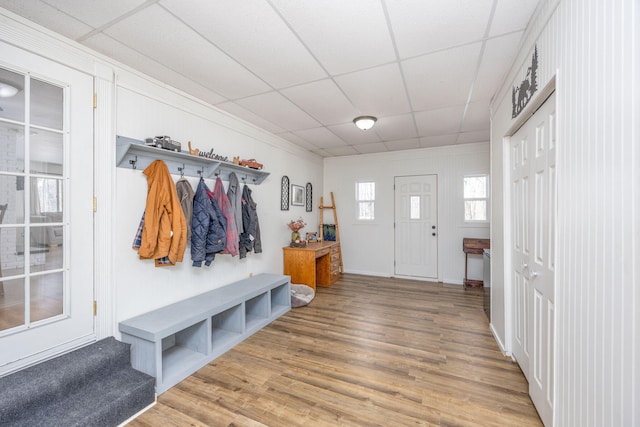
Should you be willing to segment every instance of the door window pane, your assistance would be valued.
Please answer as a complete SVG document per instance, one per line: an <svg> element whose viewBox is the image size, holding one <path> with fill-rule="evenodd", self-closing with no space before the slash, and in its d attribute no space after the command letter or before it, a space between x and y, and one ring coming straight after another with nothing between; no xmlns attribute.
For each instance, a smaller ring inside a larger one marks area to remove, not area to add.
<svg viewBox="0 0 640 427"><path fill-rule="evenodd" d="M12 120L20 122L24 122L25 114L25 94L24 90L25 84L25 76L5 69L0 68L0 118Z"/></svg>
<svg viewBox="0 0 640 427"><path fill-rule="evenodd" d="M23 325L25 322L24 277L17 279L0 281L0 331Z"/></svg>
<svg viewBox="0 0 640 427"><path fill-rule="evenodd" d="M411 196L410 199L410 219L420 219L421 217L420 212L421 214L421 209L420 196Z"/></svg>
<svg viewBox="0 0 640 427"><path fill-rule="evenodd" d="M35 79L31 79L31 104L30 117L32 125L46 127L51 129L62 130L63 126L63 88Z"/></svg>
<svg viewBox="0 0 640 427"><path fill-rule="evenodd" d="M0 231L0 277L10 277L24 274L25 270L24 253L24 243L25 227L2 227ZM0 294L0 301L2 297Z"/></svg>
<svg viewBox="0 0 640 427"><path fill-rule="evenodd" d="M25 156L24 139L24 126L0 122L0 172L24 172L24 160ZM2 101L0 97L0 106Z"/></svg>
<svg viewBox="0 0 640 427"><path fill-rule="evenodd" d="M63 135L60 133L42 130L43 129L32 129L30 136L30 157L30 169L31 173L40 174L45 174L61 176L63 172Z"/></svg>
<svg viewBox="0 0 640 427"><path fill-rule="evenodd" d="M31 278L30 306L31 314L31 321L33 322L62 314L63 312L63 274L60 272L51 274L35 276Z"/></svg>

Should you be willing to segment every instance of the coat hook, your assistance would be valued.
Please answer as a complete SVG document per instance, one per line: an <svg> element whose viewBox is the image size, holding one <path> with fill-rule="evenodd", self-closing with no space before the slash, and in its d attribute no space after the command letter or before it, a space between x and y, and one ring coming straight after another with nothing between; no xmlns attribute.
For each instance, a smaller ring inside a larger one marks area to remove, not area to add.
<svg viewBox="0 0 640 427"><path fill-rule="evenodd" d="M181 178L185 177L184 176L184 172L185 166L183 163L182 167L178 167L178 170L180 173Z"/></svg>
<svg viewBox="0 0 640 427"><path fill-rule="evenodd" d="M135 155L135 158L131 160L129 160L129 164L133 165L132 166L132 169L136 170L136 164L138 160L137 157L137 155Z"/></svg>
<svg viewBox="0 0 640 427"><path fill-rule="evenodd" d="M197 172L200 177L202 178L203 170L201 169L200 168Z"/></svg>

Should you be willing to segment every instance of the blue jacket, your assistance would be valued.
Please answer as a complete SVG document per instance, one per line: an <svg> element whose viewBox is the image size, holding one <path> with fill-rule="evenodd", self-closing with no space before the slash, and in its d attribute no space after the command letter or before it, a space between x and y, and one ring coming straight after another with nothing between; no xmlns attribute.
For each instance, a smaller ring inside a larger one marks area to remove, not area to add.
<svg viewBox="0 0 640 427"><path fill-rule="evenodd" d="M210 192L205 183L201 177L194 197L193 206L193 214L191 228L191 249L192 265L199 268L204 260L206 266L209 266L215 258L215 253L222 251L226 246L226 221L216 201L210 198L208 193Z"/></svg>

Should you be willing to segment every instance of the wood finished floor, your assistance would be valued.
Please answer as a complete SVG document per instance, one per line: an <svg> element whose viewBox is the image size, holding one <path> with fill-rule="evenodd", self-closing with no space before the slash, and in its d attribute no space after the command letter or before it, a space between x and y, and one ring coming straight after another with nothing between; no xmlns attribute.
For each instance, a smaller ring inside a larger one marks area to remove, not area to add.
<svg viewBox="0 0 640 427"><path fill-rule="evenodd" d="M465 290L460 286L344 274L339 282L329 288L318 288L317 295L309 306L294 309L160 396L156 405L131 422L129 426L426 426L542 426L527 392L527 384L517 365L502 355L490 331L482 306L482 294L477 290Z"/></svg>

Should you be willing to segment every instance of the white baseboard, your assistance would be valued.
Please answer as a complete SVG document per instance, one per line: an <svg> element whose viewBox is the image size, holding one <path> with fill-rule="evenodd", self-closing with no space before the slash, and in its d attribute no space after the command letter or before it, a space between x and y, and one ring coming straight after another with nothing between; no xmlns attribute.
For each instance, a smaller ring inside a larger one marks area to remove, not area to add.
<svg viewBox="0 0 640 427"><path fill-rule="evenodd" d="M123 427L125 426L140 415L156 405L157 401L157 394L155 394L154 397L154 402L153 402L149 405L138 412L129 418L119 425L116 427Z"/></svg>
<svg viewBox="0 0 640 427"><path fill-rule="evenodd" d="M493 324L491 323L490 322L489 326L492 333L499 347L504 356L511 357L511 355L506 349L506 348L500 339L497 333L494 328Z"/></svg>

